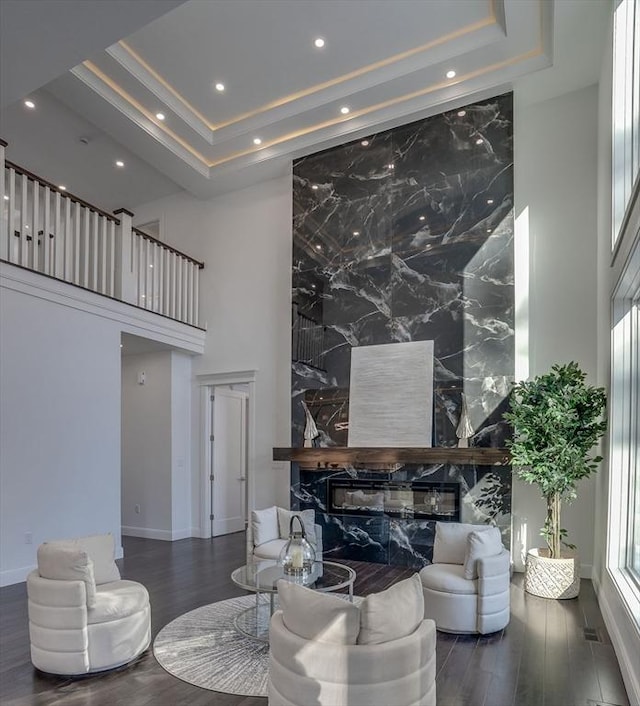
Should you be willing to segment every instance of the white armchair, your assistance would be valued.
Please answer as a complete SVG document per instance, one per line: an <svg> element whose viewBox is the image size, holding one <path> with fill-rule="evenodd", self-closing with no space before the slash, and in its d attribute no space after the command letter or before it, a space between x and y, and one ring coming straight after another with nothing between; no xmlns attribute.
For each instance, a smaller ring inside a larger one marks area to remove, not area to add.
<svg viewBox="0 0 640 706"><path fill-rule="evenodd" d="M323 551L321 526L315 523L315 511L311 509L300 511L292 511L279 507L274 506L261 510L253 510L247 530L247 562L264 559L277 560L289 537L290 517L295 514L300 516L309 542L316 551L316 560L321 561Z"/></svg>
<svg viewBox="0 0 640 706"><path fill-rule="evenodd" d="M27 580L29 627L32 664L44 672L62 675L77 675L106 670L126 664L143 652L149 645L151 636L149 595L145 587L135 581L121 580L114 558L114 541L112 535L98 535L79 539L45 543L38 548L38 568L30 573Z"/></svg>
<svg viewBox="0 0 640 706"><path fill-rule="evenodd" d="M510 553L503 547L499 530L495 527L458 523L437 523L432 564L423 568L419 574L422 582L426 615L434 620L439 631L455 633L476 633L485 634L502 630L510 621Z"/></svg>
<svg viewBox="0 0 640 706"><path fill-rule="evenodd" d="M423 618L424 609L420 580L415 575L383 592L369 596L358 606L338 597L325 594L285 581L278 582L278 592L281 609L274 614L270 622L269 689L269 706L436 706L436 634L434 621Z"/></svg>

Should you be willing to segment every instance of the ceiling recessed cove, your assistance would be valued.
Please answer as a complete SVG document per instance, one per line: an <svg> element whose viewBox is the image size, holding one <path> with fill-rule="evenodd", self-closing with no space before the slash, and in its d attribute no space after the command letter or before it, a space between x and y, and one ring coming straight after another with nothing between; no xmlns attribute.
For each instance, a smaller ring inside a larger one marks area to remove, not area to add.
<svg viewBox="0 0 640 706"><path fill-rule="evenodd" d="M515 78L551 65L553 5L546 0L433 0L427 3L412 0L305 3L284 3L279 0L248 0L242 3L187 2L71 70L71 75L52 83L51 92L184 188L201 196L228 190L229 175L259 174L261 178L294 158L358 138L364 148L370 142L362 136L463 105L467 100L496 88L502 92ZM269 134L268 150L255 150L257 136Z"/></svg>

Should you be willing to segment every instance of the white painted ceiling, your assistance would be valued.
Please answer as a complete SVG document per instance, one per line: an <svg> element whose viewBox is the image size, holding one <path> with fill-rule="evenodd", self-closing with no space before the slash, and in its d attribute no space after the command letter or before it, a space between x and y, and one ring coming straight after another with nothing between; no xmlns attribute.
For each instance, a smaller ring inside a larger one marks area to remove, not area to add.
<svg viewBox="0 0 640 706"><path fill-rule="evenodd" d="M278 0L189 0L106 49L98 42L82 63L47 84L45 89L31 94L38 107L28 115L20 100L4 112L0 136L9 141L8 157L57 183L65 182L72 192L104 208L130 207L183 188L203 198L286 172L291 159L515 87L518 101L538 101L597 82L611 4L608 0ZM113 162L123 157L127 168L116 171ZM326 46L316 50L313 39L323 36ZM93 135L88 146L79 142L80 136ZM216 81L226 84L223 94L215 90ZM167 116L164 122L155 117L159 110ZM455 78L445 78L449 69L456 70ZM341 106L349 106L349 115L340 113Z"/></svg>

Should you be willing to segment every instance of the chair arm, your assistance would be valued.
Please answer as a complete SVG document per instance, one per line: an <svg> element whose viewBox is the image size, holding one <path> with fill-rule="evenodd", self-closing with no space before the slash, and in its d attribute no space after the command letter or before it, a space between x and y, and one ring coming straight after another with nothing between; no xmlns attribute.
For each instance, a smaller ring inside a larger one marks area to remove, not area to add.
<svg viewBox="0 0 640 706"><path fill-rule="evenodd" d="M34 570L27 576L27 592L29 601L44 606L55 608L74 608L87 606L86 586L83 580L57 580L44 578L39 575L38 571Z"/></svg>
<svg viewBox="0 0 640 706"><path fill-rule="evenodd" d="M476 563L478 575L478 595L489 595L502 592L509 587L510 575L510 552L504 548L501 553L497 555L478 559Z"/></svg>

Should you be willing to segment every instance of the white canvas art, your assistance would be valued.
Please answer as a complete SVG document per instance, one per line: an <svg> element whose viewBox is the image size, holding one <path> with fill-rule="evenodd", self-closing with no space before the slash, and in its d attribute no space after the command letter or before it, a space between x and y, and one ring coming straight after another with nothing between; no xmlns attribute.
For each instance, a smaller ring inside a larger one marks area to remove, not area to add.
<svg viewBox="0 0 640 706"><path fill-rule="evenodd" d="M351 371L349 401L349 424L348 447L430 447L432 442L433 374L433 341L413 342L354 347L351 352Z"/></svg>

